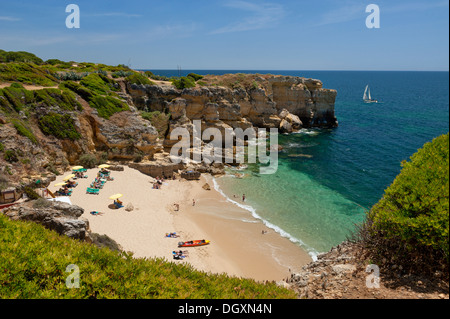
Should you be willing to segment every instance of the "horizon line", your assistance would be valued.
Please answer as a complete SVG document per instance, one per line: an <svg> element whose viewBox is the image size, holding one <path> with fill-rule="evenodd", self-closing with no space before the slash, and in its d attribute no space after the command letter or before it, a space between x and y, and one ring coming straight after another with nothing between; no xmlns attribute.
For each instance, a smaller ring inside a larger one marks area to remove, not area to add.
<svg viewBox="0 0 450 319"><path fill-rule="evenodd" d="M289 71L293 72L304 71L315 71L338 72L449 72L449 70L355 70L335 69L337 70L331 69L217 69L209 68L211 69L199 68L184 68L180 71L186 70L191 71L195 70L202 71L242 71L246 72L269 71L267 72L276 71ZM139 71L149 71L153 70L158 71L179 71L178 69L166 68L131 68Z"/></svg>

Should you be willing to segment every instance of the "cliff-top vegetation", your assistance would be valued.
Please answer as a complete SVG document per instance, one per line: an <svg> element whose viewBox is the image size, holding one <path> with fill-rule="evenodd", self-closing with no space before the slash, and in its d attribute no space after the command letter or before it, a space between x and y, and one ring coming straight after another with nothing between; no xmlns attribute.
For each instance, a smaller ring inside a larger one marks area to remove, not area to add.
<svg viewBox="0 0 450 319"><path fill-rule="evenodd" d="M26 299L43 298L59 299L68 298L82 299L103 298L114 299L143 298L176 299L252 299L295 298L295 292L280 287L273 283L262 284L252 280L229 277L224 274L218 275L208 274L194 270L191 266L177 264L159 259L135 259L129 254L115 251L65 237L31 222L12 221L0 214L0 288L0 298ZM66 285L66 279L71 273L65 270L70 265L77 265L80 275L79 288L69 289Z"/></svg>
<svg viewBox="0 0 450 319"><path fill-rule="evenodd" d="M385 193L383 197L368 213L367 220L359 235L361 241L369 251L375 263L388 268L396 265L411 273L433 275L441 273L448 281L449 251L449 133L437 138L429 143L412 156L410 161L404 161L402 171Z"/></svg>

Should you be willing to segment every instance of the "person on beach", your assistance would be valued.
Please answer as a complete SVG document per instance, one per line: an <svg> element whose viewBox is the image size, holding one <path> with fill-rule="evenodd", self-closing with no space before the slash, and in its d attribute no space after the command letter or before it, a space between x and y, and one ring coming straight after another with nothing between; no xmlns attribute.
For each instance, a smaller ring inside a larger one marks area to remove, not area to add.
<svg viewBox="0 0 450 319"><path fill-rule="evenodd" d="M193 206L197 205L196 204L195 199L193 199Z"/></svg>
<svg viewBox="0 0 450 319"><path fill-rule="evenodd" d="M245 198L245 194L243 194L242 201L245 202L246 196Z"/></svg>

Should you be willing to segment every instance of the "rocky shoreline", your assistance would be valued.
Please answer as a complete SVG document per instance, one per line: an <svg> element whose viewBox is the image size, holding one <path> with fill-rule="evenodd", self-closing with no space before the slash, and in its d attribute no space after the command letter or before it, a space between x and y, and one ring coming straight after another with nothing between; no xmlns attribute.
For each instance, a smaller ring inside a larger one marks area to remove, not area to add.
<svg viewBox="0 0 450 319"><path fill-rule="evenodd" d="M372 266L365 250L360 244L347 241L333 248L327 253L318 256L318 260L303 267L301 273L292 273L291 277L287 279L284 285L295 290L299 299L449 299L449 283L437 278L410 275L403 272L398 266L391 269L380 269L379 280L375 280L374 266Z"/></svg>

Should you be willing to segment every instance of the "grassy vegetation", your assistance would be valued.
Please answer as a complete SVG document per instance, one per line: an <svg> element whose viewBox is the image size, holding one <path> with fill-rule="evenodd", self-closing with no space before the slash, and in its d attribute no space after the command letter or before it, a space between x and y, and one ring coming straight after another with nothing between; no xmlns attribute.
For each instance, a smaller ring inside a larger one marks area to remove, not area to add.
<svg viewBox="0 0 450 319"><path fill-rule="evenodd" d="M196 85L196 83L194 79L190 77L181 77L179 78L173 78L172 80L172 84L178 89L182 89L195 87Z"/></svg>
<svg viewBox="0 0 450 319"><path fill-rule="evenodd" d="M19 134L26 137L32 142L35 144L37 144L38 143L36 138L33 133L31 129L27 127L27 125L22 121L15 119L14 119L11 121Z"/></svg>
<svg viewBox="0 0 450 319"><path fill-rule="evenodd" d="M33 63L38 65L43 63L43 60L31 53L23 51L20 51L16 52L0 50L0 63L11 62L20 62Z"/></svg>
<svg viewBox="0 0 450 319"><path fill-rule="evenodd" d="M0 213L0 246L2 250L0 257L0 297L18 299L43 298L74 298L78 299L97 298L123 299L128 298L191 299L235 299L239 298L252 299L295 298L295 293L277 286L273 282L263 285L250 280L228 277L224 275L209 275L196 271L189 266L172 263L159 259L134 259L129 254L116 252L106 248L100 249L96 246L67 238L34 223L11 221ZM79 288L70 289L66 288L66 280L70 273L65 270L70 265L78 265L80 277Z"/></svg>
<svg viewBox="0 0 450 319"><path fill-rule="evenodd" d="M147 85L153 85L153 82L149 80L150 79L146 76L140 73L133 73L133 74L128 76L125 80L129 82L130 84Z"/></svg>
<svg viewBox="0 0 450 319"><path fill-rule="evenodd" d="M40 90L34 91L34 96L37 104L47 106L47 107L51 106L56 107L63 110L72 111L77 111L75 110L81 111L82 107L80 103L76 100L76 96L70 90L50 89L44 89Z"/></svg>
<svg viewBox="0 0 450 319"><path fill-rule="evenodd" d="M57 85L58 80L49 72L44 68L34 64L30 63L18 62L20 63L0 63L0 82L19 82L25 84L31 85L48 86L53 86Z"/></svg>
<svg viewBox="0 0 450 319"><path fill-rule="evenodd" d="M113 97L109 96L94 96L89 102L90 106L98 110L98 115L103 118L108 119L114 114L120 112L129 110L129 106L125 103Z"/></svg>
<svg viewBox="0 0 450 319"><path fill-rule="evenodd" d="M44 134L54 136L59 139L65 139L76 140L81 138L81 135L76 129L73 118L68 114L63 115L52 112L39 118L39 126L41 130Z"/></svg>
<svg viewBox="0 0 450 319"><path fill-rule="evenodd" d="M81 79L80 84L95 94L100 95L115 95L112 93L120 90L120 89L114 80L110 79L106 76L102 74L91 74Z"/></svg>
<svg viewBox="0 0 450 319"><path fill-rule="evenodd" d="M99 116L108 119L112 115L116 113L129 110L129 106L125 103L117 99L115 93L116 89L113 84L114 81L100 74L93 74L81 80L80 84L72 81L64 81L59 87L68 89L79 95L88 102L91 107L97 109Z"/></svg>
<svg viewBox="0 0 450 319"><path fill-rule="evenodd" d="M70 111L82 110L82 106L76 99L75 94L67 89L54 89L50 88L32 91L26 90L20 83L13 83L11 86L0 89L0 107L4 113L8 114L21 111L26 107L30 107L32 108L37 106L52 107Z"/></svg>
<svg viewBox="0 0 450 319"><path fill-rule="evenodd" d="M385 193L382 199L369 212L367 221L359 235L373 254L374 260L380 264L385 263L400 265L406 270L411 272L432 274L436 271L442 271L446 268L448 278L449 244L449 134L437 138L414 154L409 162L404 161L402 171Z"/></svg>

